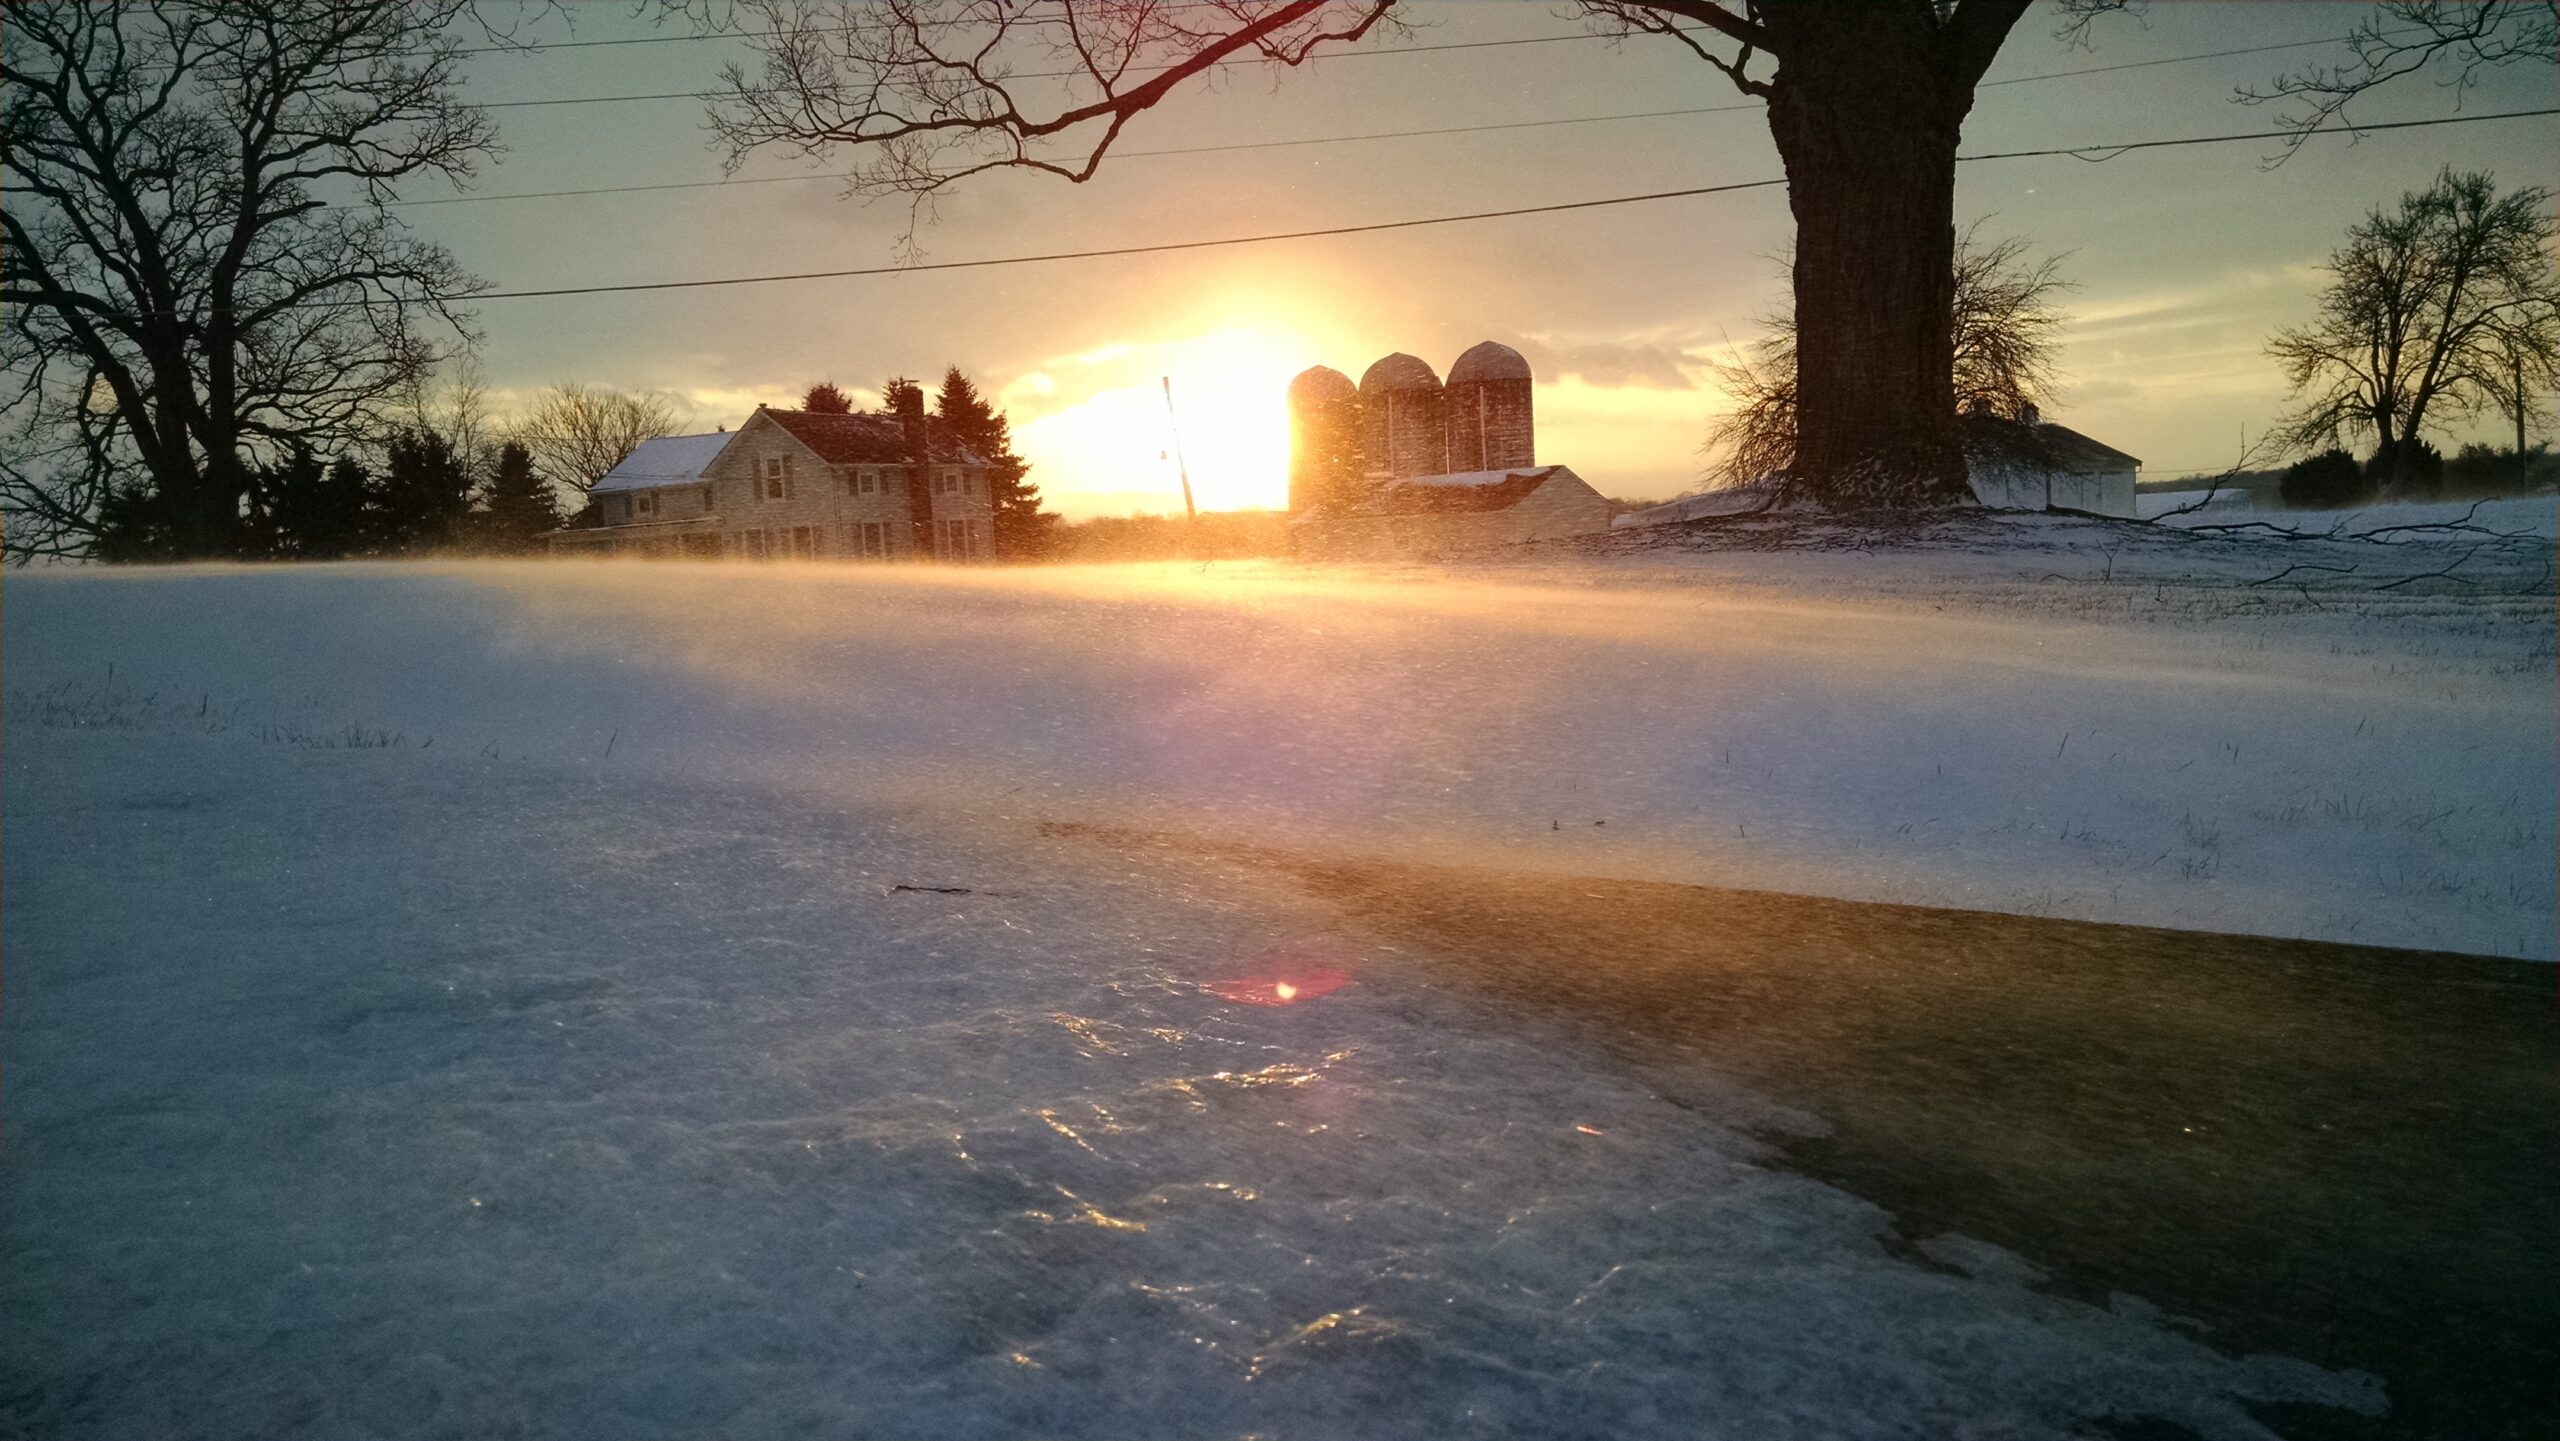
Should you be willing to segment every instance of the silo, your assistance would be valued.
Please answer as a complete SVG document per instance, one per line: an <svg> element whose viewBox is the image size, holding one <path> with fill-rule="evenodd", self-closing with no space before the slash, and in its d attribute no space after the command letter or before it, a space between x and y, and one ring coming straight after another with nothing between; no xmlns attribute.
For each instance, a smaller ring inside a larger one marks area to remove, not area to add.
<svg viewBox="0 0 2560 1441"><path fill-rule="evenodd" d="M1469 349L1454 362L1444 394L1447 466L1456 472L1527 468L1534 465L1533 373L1524 358L1512 348L1488 340Z"/></svg>
<svg viewBox="0 0 2560 1441"><path fill-rule="evenodd" d="M1361 398L1350 378L1326 366L1314 366L1296 376L1286 391L1290 423L1289 509L1294 512L1346 504L1357 499L1363 486Z"/></svg>
<svg viewBox="0 0 2560 1441"><path fill-rule="evenodd" d="M1360 386L1365 474L1374 480L1444 473L1447 469L1441 383L1429 365L1415 356L1398 352L1376 361L1363 375Z"/></svg>

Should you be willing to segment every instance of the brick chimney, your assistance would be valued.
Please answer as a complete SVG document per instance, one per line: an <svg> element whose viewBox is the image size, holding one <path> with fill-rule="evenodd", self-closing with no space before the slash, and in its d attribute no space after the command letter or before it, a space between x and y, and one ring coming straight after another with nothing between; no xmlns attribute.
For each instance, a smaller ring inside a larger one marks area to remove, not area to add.
<svg viewBox="0 0 2560 1441"><path fill-rule="evenodd" d="M893 381L894 413L900 424L907 461L907 482L913 540L918 558L929 558L935 553L931 480L931 443L921 387L914 383Z"/></svg>

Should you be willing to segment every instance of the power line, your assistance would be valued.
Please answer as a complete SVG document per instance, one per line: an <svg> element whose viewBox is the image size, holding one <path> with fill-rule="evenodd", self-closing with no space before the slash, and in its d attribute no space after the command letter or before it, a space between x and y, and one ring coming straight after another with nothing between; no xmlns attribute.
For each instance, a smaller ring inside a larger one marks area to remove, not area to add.
<svg viewBox="0 0 2560 1441"><path fill-rule="evenodd" d="M1303 62L1392 57L1419 54L1626 38L1601 34L1573 34L1386 48L1317 51ZM716 90L476 102L476 109L544 108L613 103L717 99L735 92ZM1023 72L1002 77L1008 81L1047 79L1088 79L1090 71ZM1201 69L1256 68L1278 62L1257 58L1216 61ZM1155 74L1181 68L1181 62L1129 67L1122 75ZM1683 27L1684 33L1700 33L1704 27ZM759 89L751 93L784 93L769 89Z"/></svg>
<svg viewBox="0 0 2560 1441"><path fill-rule="evenodd" d="M1990 153L1958 157L1958 163L2036 157L2069 156L2094 163L2103 163L2135 151L2286 137L2295 131L2252 131L2210 136L2088 145ZM2393 122L2359 124L2318 134L2359 136L2365 133L2560 115L2560 107Z"/></svg>
<svg viewBox="0 0 2560 1441"><path fill-rule="evenodd" d="M2338 44L2336 36L2318 39L2245 47L2149 60L2087 67L1983 82L1976 88L1991 88L2198 61ZM1386 48L1319 51L1309 61L1389 57L1426 53L1630 38L1603 34L1573 34ZM602 104L722 99L734 93L727 89L476 102L477 108L550 108ZM1027 72L1005 78L1009 80L1068 78L1088 78L1085 71ZM1258 58L1215 62L1211 69L1258 67L1272 62ZM1131 68L1129 74L1150 74L1178 68L1172 64ZM1683 34L1713 33L1705 27L1678 27ZM782 93L761 87L750 93ZM2419 33L2415 29L2388 34Z"/></svg>
<svg viewBox="0 0 2560 1441"><path fill-rule="evenodd" d="M1783 177L1712 186L1518 208L1255 235L970 260L799 273L484 293L462 298L467 304L489 299L510 299L685 289L985 268L1063 261L1152 254L1369 233L1511 217L1601 208L1778 186L1785 184ZM312 302L298 308L347 305L351 302Z"/></svg>
<svg viewBox="0 0 2560 1441"><path fill-rule="evenodd" d="M1122 160L1299 147L1691 116L1760 110L1760 104L1752 103L1643 112L1468 125L1200 146L1114 151L1111 158ZM405 208L698 189L852 179L850 172L823 173L693 182L662 182L638 185L443 197L387 202L392 207ZM351 205L326 208L371 208Z"/></svg>
<svg viewBox="0 0 2560 1441"><path fill-rule="evenodd" d="M1267 149L1298 148L1351 143L1698 116L1762 110L1758 101L1713 106L1314 137L1113 152L1119 160ZM661 182L635 185L440 197L390 202L395 207L421 207L641 193L851 179L849 172L824 173L690 182ZM2258 46L2014 77L1977 87L2007 86L2334 43L2321 40ZM601 97L523 104L580 104L614 99L666 98L670 97ZM702 92L682 98L708 98L724 92Z"/></svg>
<svg viewBox="0 0 2560 1441"><path fill-rule="evenodd" d="M944 262L763 275L487 292L459 298L464 302L695 289L1001 267L1187 251L1401 230L1638 204L1783 186L1783 177L1571 202L1252 235ZM2283 138L2287 131L2254 131L2202 137L2097 144L1959 156L1957 163L2058 156L2109 159L2134 151ZM2357 133L2560 116L2560 106L2529 110L2363 125ZM310 301L291 308L340 308L364 302Z"/></svg>

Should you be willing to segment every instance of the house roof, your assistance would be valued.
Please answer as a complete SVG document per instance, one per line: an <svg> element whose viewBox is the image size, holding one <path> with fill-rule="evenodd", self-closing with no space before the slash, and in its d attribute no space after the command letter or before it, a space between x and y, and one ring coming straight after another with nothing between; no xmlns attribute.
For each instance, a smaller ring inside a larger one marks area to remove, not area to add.
<svg viewBox="0 0 2560 1441"><path fill-rule="evenodd" d="M662 437L644 441L593 486L595 492L624 491L698 483L704 471L733 437L727 431L708 434Z"/></svg>
<svg viewBox="0 0 2560 1441"><path fill-rule="evenodd" d="M2069 428L2048 422L2023 422L1979 413L1963 416L1959 423L1968 457L2022 462L2065 474L2093 474L2140 467L2139 459Z"/></svg>
<svg viewBox="0 0 2560 1441"><path fill-rule="evenodd" d="M899 463L910 459L903 422L893 413L835 414L761 407L759 411L831 464ZM924 424L930 461L983 464L983 460L962 446L940 419L928 416Z"/></svg>
<svg viewBox="0 0 2560 1441"><path fill-rule="evenodd" d="M1574 476L1567 467L1557 465L1503 470L1493 470L1404 478L1379 485L1372 494L1348 508L1348 514L1367 516L1464 513L1504 510L1520 503L1556 475Z"/></svg>

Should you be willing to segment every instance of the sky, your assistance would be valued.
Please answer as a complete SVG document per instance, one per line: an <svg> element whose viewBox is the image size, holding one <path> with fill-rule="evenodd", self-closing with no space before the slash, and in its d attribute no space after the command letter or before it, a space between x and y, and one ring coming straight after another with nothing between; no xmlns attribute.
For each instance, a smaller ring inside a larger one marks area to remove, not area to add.
<svg viewBox="0 0 2560 1441"><path fill-rule="evenodd" d="M566 381L670 394L696 429L738 425L758 403L788 405L819 379L872 395L888 376L933 378L957 364L1005 411L1052 507L1071 517L1181 509L1162 380L1175 391L1182 454L1204 508L1275 506L1285 501L1285 383L1314 363L1352 374L1400 349L1439 369L1483 338L1518 347L1535 369L1538 461L1570 465L1606 495L1649 500L1696 488L1709 418L1730 406L1705 363L1751 337L1784 288L1775 260L1791 243L1783 189L1164 255L634 294L485 301L478 309L481 376L503 409ZM1027 173L978 176L946 196L916 241L931 262L1363 224L1759 180L1781 174L1764 120L1721 76L1671 42L1587 39L1561 6L1474 0L1414 6L1414 33L1276 76L1249 70L1190 87L1135 121L1090 183ZM2545 117L2316 140L2276 168L2274 141L2134 152L2100 163L2065 156L1960 166L1957 217L2065 257L2064 383L2045 414L2143 458L2146 479L2225 467L2281 411L2286 387L2263 345L2277 328L2310 320L2325 258L2360 214L2425 184L2446 164L2492 170L2505 185L2548 184L2560 167L2560 127ZM409 204L403 217L499 290L895 266L908 208L847 198L825 162L759 154L717 187L516 199L523 192L722 181L721 157L697 99L540 103L710 88L747 42L653 27L620 3L539 14L520 38L644 42L473 56L466 97L491 106L507 150L460 203ZM2075 50L2040 6L2012 34L1964 128L1968 154L2272 129L2272 112L2233 103L2233 91L2305 62L2338 61L2363 5L2187 1L2102 21ZM2353 111L2365 123L2551 106L2556 78L2546 64L2490 72L2467 94L2416 77L2375 93ZM1522 128L1298 145L1278 143L1488 124ZM2299 48L2201 59L2202 53L2281 44ZM2452 437L2503 433L2490 419Z"/></svg>

